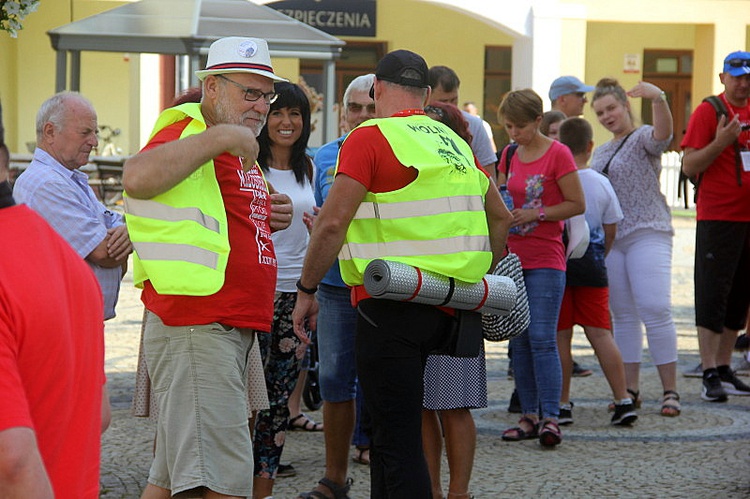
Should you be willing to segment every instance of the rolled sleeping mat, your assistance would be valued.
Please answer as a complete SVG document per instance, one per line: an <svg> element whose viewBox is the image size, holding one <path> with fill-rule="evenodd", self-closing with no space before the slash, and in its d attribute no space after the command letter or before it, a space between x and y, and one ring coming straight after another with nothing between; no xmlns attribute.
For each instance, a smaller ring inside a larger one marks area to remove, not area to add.
<svg viewBox="0 0 750 499"><path fill-rule="evenodd" d="M435 305L498 315L507 315L515 306L517 291L514 281L507 277L488 274L478 283L468 283L401 263L377 259L370 262L364 271L364 286L369 295L374 298L398 301L410 301L422 304Z"/></svg>

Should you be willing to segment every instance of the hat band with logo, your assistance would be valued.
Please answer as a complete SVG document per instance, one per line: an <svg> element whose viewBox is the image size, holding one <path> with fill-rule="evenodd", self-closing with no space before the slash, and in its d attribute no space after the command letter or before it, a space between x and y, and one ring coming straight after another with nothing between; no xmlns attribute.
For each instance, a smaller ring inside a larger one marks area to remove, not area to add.
<svg viewBox="0 0 750 499"><path fill-rule="evenodd" d="M284 82L289 81L274 74L271 62L268 46L265 40L256 38L226 37L215 41L210 45L206 69L195 71L196 76L202 81L206 76L227 73L248 73L255 74L269 78L275 81Z"/></svg>

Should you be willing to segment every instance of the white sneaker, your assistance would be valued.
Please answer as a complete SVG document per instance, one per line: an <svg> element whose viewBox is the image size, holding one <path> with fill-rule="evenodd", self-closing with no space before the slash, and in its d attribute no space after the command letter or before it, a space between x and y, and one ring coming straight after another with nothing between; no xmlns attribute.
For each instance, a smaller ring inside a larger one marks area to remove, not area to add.
<svg viewBox="0 0 750 499"><path fill-rule="evenodd" d="M736 375L745 376L750 376L750 363L747 359L743 357L741 361L733 368L735 371Z"/></svg>
<svg viewBox="0 0 750 499"><path fill-rule="evenodd" d="M683 376L686 377L698 378L702 378L703 374L702 364L698 364L696 367L685 371L683 371Z"/></svg>

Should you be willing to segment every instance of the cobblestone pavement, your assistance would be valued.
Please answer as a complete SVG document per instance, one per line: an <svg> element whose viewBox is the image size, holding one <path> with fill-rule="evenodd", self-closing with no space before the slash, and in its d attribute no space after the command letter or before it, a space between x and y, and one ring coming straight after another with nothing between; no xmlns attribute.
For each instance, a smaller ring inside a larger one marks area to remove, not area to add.
<svg viewBox="0 0 750 499"><path fill-rule="evenodd" d="M583 332L574 333L574 356L580 363L594 370L594 376L573 379L574 424L563 428L564 441L555 451L542 450L536 441L510 443L501 441L501 431L515 423L516 416L505 412L513 384L506 377L507 363L506 344L486 343L489 396L489 408L473 411L479 435L471 487L475 498L499 497L504 498L600 498L604 497L633 498L667 497L684 498L750 498L750 397L732 397L723 405L700 401L700 379L678 377L683 413L679 418L660 417L658 399L662 393L655 368L650 362L646 348L641 377L641 393L644 401L637 423L631 428L611 428L606 407L610 399L609 389ZM107 368L114 411L112 425L103 437L102 456L101 498L137 498L144 487L150 462L154 427L150 420L132 417L129 410L134 384L142 306L128 274L121 295L117 318L106 325ZM698 348L693 322L692 262L694 247L694 220L675 217L676 234L673 263L673 309L678 331L679 372L698 365ZM324 472L323 433L289 432L283 462L291 462L299 473L294 477L277 479L274 497L286 499L311 489ZM355 480L349 496L353 498L368 498L369 483L368 468L352 462L350 476ZM323 419L319 411L308 413L318 421ZM447 464L443 464L444 484L447 488Z"/></svg>

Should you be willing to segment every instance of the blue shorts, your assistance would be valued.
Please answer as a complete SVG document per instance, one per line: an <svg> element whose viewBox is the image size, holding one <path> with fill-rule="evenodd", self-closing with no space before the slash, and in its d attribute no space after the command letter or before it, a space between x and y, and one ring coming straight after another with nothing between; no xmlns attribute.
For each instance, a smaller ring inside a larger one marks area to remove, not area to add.
<svg viewBox="0 0 750 499"><path fill-rule="evenodd" d="M317 336L319 357L319 382L323 400L334 403L347 401L355 399L357 391L357 378L355 358L355 346L357 315L357 309L351 306L350 289L321 284L317 293L319 307Z"/></svg>

